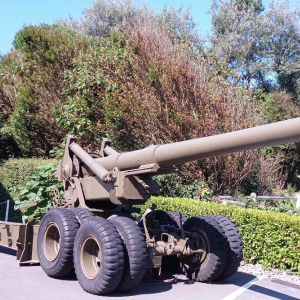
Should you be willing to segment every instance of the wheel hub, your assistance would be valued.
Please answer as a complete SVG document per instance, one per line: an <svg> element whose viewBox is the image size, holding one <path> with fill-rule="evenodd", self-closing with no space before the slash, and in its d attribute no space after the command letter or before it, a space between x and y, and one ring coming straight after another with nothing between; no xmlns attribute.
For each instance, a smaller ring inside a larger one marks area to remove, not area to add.
<svg viewBox="0 0 300 300"><path fill-rule="evenodd" d="M198 236L198 249L201 249L203 251L200 255L199 253L199 263L202 265L204 265L208 259L209 255L209 251L210 251L209 247L209 243L207 238L205 234L203 233L199 233Z"/></svg>
<svg viewBox="0 0 300 300"><path fill-rule="evenodd" d="M201 266L204 266L208 260L209 259L210 247L208 240L204 232L200 230L199 230L192 232L190 236L191 242L190 247L192 251L198 252L186 257L183 259L185 263L190 264L197 264Z"/></svg>
<svg viewBox="0 0 300 300"><path fill-rule="evenodd" d="M46 228L45 230L43 242L43 248L45 256L49 261L54 261L57 257L59 253L60 249L60 231L56 223L51 222Z"/></svg>
<svg viewBox="0 0 300 300"><path fill-rule="evenodd" d="M102 257L102 255L100 247L95 237L93 236L87 236L82 243L80 253L80 259L81 267L86 277L90 279L94 279L99 273L101 269Z"/></svg>

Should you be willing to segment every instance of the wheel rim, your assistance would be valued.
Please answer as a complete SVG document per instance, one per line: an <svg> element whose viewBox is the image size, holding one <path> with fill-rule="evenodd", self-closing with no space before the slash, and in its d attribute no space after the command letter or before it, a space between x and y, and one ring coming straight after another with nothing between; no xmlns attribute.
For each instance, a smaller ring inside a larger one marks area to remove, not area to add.
<svg viewBox="0 0 300 300"><path fill-rule="evenodd" d="M46 258L50 261L54 261L57 257L59 253L60 249L60 231L56 223L50 223L46 228L44 233L43 246L44 253Z"/></svg>
<svg viewBox="0 0 300 300"><path fill-rule="evenodd" d="M198 237L200 242L200 246L199 249L203 251L200 257L199 258L199 262L201 266L206 264L207 261L209 257L210 249L210 245L207 236L201 231L202 232L198 232Z"/></svg>
<svg viewBox="0 0 300 300"><path fill-rule="evenodd" d="M203 231L199 230L195 231L194 230L195 238L195 245L193 250L201 250L201 253L198 253L188 257L188 261L191 263L199 265L201 268L205 265L209 258L210 254L210 246L209 241L206 235Z"/></svg>
<svg viewBox="0 0 300 300"><path fill-rule="evenodd" d="M80 261L81 267L86 277L90 279L94 279L99 273L101 269L102 258L101 249L95 237L93 236L87 236L82 243L81 247L80 256Z"/></svg>

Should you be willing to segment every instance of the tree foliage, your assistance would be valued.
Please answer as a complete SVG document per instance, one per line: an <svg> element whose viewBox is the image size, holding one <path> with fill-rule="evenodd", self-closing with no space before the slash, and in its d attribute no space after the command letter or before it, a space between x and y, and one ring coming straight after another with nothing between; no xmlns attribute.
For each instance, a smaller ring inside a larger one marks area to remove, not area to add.
<svg viewBox="0 0 300 300"><path fill-rule="evenodd" d="M237 5L239 5L240 9L242 10L250 8L250 9L254 8L255 11L259 13L263 11L265 8L262 4L262 0L231 0L231 3L233 3Z"/></svg>
<svg viewBox="0 0 300 300"><path fill-rule="evenodd" d="M235 1L213 0L210 12L212 15L212 31L213 33L210 38L212 49L219 57L225 59L230 66L239 72L243 84L248 88L253 86L252 80L256 72L255 65L256 59L255 55L258 37L260 33L260 29L257 25L257 20L259 17L254 5L250 4L245 4L244 1Z"/></svg>
<svg viewBox="0 0 300 300"><path fill-rule="evenodd" d="M300 49L300 9L297 5L292 9L288 8L290 4L288 0L281 2L271 1L267 10L262 13L261 1L236 1L214 0L211 8L213 33L210 38L212 50L216 52L219 58L223 58L227 59L228 63L241 74L242 84L247 87L262 88L268 92L278 89L287 91L293 93L295 101L298 101L299 85L299 71L300 63L299 59Z"/></svg>
<svg viewBox="0 0 300 300"><path fill-rule="evenodd" d="M280 3L271 2L268 10L262 22L264 33L261 39L261 43L260 50L262 59L258 65L261 70L258 75L262 78L261 83L262 87L273 86L271 81L268 77L272 78L275 85L281 89L290 92L295 95L294 99L298 102L299 93L300 63L300 7L296 6L293 10L289 10L289 1L285 1ZM266 89L269 91L272 89Z"/></svg>
<svg viewBox="0 0 300 300"><path fill-rule="evenodd" d="M196 28L196 24L193 20L188 7L179 6L179 8L169 7L166 4L161 11L157 12L153 9L149 8L144 2L141 6L137 0L126 0L122 1L118 0L95 0L91 5L83 10L83 18L75 19L71 16L57 20L58 24L71 28L87 35L95 37L99 36L106 37L113 31L121 31L125 28L130 27L132 28L139 27L140 22L144 20L149 20L158 24L159 24L168 31L171 31L173 35L180 39L186 39L197 44L200 40L199 33Z"/></svg>
<svg viewBox="0 0 300 300"><path fill-rule="evenodd" d="M72 60L78 50L86 47L89 43L89 39L80 35L76 31L56 25L43 25L39 26L31 26L25 27L16 34L14 41L14 45L15 49L2 58L0 62L0 101L1 117L0 121L1 129L1 134L4 140L13 141L14 149L9 149L2 154L5 155L9 151L24 155L47 156L54 145L59 145L59 142L62 137L62 133L56 124L52 113L55 103L62 100L61 92L63 85L63 77L64 71L72 68L73 64Z"/></svg>

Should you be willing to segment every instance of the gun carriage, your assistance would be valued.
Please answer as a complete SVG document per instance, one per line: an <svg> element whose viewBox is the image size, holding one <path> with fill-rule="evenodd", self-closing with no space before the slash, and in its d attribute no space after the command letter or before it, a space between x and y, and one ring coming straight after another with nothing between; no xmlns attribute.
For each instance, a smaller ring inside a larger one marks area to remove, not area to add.
<svg viewBox="0 0 300 300"><path fill-rule="evenodd" d="M173 259L190 279L203 282L226 279L236 272L242 259L242 241L238 230L232 221L223 216L199 216L188 219L181 212L168 212L157 210L155 205L145 210L138 218L133 218L132 213L141 213L136 205L144 204L153 195L158 195L159 186L152 176L173 172L173 166L177 164L230 153L298 141L300 140L300 118L289 120L228 133L169 144L152 146L131 152L119 153L113 149L111 140L104 138L99 153L88 153L78 145L76 136L68 135L64 156L57 169L56 176L64 188L64 199L60 204L57 190L53 198L54 207L44 217L40 225L1 222L0 237L0 244L17 250L17 256L21 264L39 262L44 271L51 277L59 277L69 274L74 268L79 282L83 289L94 294L104 294L116 290L124 292L135 288L146 274L159 273L163 260Z"/></svg>

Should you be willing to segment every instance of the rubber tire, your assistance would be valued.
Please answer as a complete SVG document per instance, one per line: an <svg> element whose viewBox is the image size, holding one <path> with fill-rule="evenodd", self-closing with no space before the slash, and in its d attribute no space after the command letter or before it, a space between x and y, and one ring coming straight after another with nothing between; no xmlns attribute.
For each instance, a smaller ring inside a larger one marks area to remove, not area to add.
<svg viewBox="0 0 300 300"><path fill-rule="evenodd" d="M43 218L39 228L38 234L37 243L38 256L40 264L45 273L49 276L55 278L61 277L66 275L70 273L74 270L73 259L73 248L75 237L79 227L79 223L74 215L70 210L63 208L54 208L47 212ZM45 230L50 223L55 223L60 231L60 247L58 255L53 261L48 260L45 255L43 246Z"/></svg>
<svg viewBox="0 0 300 300"><path fill-rule="evenodd" d="M183 227L185 231L191 232L195 231L199 233L205 237L207 242L209 245L208 257L205 263L202 265L196 262L192 263L188 261L189 257L183 257L181 261L181 268L184 274L191 280L203 282L208 282L214 280L221 275L226 265L228 258L229 250L228 243L224 234L222 234L222 228L213 218L209 219L205 219L201 216L188 219L185 223Z"/></svg>
<svg viewBox="0 0 300 300"><path fill-rule="evenodd" d="M74 246L74 260L75 272L80 285L86 291L92 294L99 295L109 293L115 290L119 284L123 275L124 265L124 254L122 242L119 234L113 224L107 220L103 219L93 219L91 218L83 223L80 227L76 236ZM86 238L93 237L99 245L102 255L101 268L97 276L93 279L89 279L82 270L80 257L81 255L81 247Z"/></svg>
<svg viewBox="0 0 300 300"><path fill-rule="evenodd" d="M185 222L186 222L188 218L183 214L179 212L167 212L171 218L175 221L179 229L180 227L180 216L181 214L181 219L182 227Z"/></svg>
<svg viewBox="0 0 300 300"><path fill-rule="evenodd" d="M160 225L172 225L178 228L180 228L180 213L182 217L182 224L184 224L187 219L187 217L183 214L179 212L170 212L159 210L156 211L155 220L159 220Z"/></svg>
<svg viewBox="0 0 300 300"><path fill-rule="evenodd" d="M124 254L125 266L123 276L119 285L115 291L122 292L126 292L131 290L138 286L142 280L146 270L147 256L146 244L145 239L139 226L132 220L126 217L114 217L109 220L117 229L123 241L124 245Z"/></svg>
<svg viewBox="0 0 300 300"><path fill-rule="evenodd" d="M90 218L94 218L95 217L94 213L89 210L85 208L75 207L77 208L72 208L71 210L79 222L81 224Z"/></svg>
<svg viewBox="0 0 300 300"><path fill-rule="evenodd" d="M235 274L238 269L243 258L243 244L241 236L238 229L234 223L228 218L224 216L218 215L211 216L220 224L224 231L228 241L230 249L229 256L226 266L224 270L221 275L216 280L223 280L230 277Z"/></svg>

